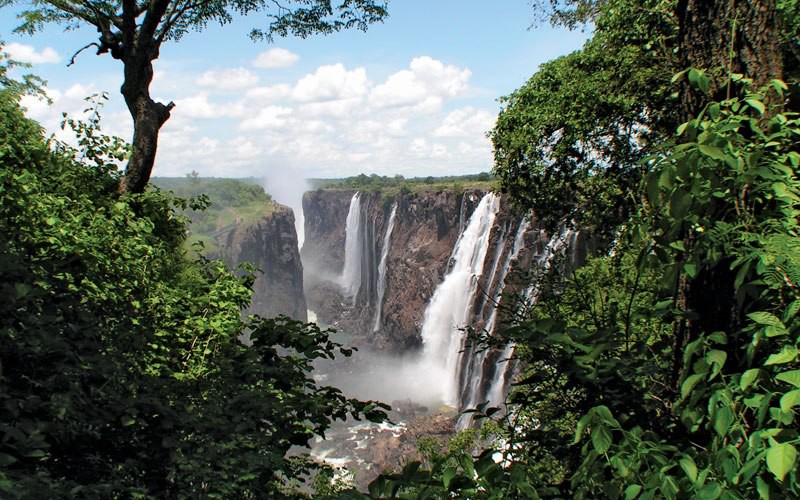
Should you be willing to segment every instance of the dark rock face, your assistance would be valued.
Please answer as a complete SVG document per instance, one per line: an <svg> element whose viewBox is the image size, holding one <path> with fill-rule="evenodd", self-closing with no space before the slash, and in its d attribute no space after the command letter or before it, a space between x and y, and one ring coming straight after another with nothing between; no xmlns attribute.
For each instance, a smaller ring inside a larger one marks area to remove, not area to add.
<svg viewBox="0 0 800 500"><path fill-rule="evenodd" d="M305 193L302 199L304 219L304 243L301 253L303 261L307 267L306 279L310 282L318 282L325 279L330 279L341 274L344 262L345 240L345 224L351 199L356 190L318 190Z"/></svg>
<svg viewBox="0 0 800 500"><path fill-rule="evenodd" d="M447 268L450 256L463 224L484 193L475 190L459 193L444 189L385 196L380 193L362 193L360 201L364 215L364 233L369 244L362 252L362 283L354 303L342 299L337 312L331 301L330 291L341 274L345 258L346 220L354 190L321 190L305 193L303 201L305 221L305 241L302 254L306 272L306 294L310 308L319 314L320 319L348 332L363 336L362 340L379 348L402 351L420 346L419 334L426 305ZM387 258L387 269L381 317L378 330L374 331L377 298L375 293L382 248L392 207L396 202L397 210Z"/></svg>
<svg viewBox="0 0 800 500"><path fill-rule="evenodd" d="M219 242L226 260L234 265L245 262L251 263L262 272L257 275L253 289L252 303L246 312L267 317L272 317L282 314L301 321L307 321L306 301L303 291L303 267L300 257L292 209L276 203L276 210L256 222L244 224L221 236Z"/></svg>

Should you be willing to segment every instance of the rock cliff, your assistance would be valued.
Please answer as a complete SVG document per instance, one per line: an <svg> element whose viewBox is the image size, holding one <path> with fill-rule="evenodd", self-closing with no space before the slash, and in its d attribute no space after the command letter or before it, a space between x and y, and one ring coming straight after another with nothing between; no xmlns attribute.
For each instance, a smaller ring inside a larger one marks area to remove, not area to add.
<svg viewBox="0 0 800 500"><path fill-rule="evenodd" d="M310 309L316 312L321 322L360 336L378 348L402 351L419 346L421 342L419 334L426 305L447 269L453 249L463 226L484 193L479 190L468 190L457 193L449 189L431 190L397 194L361 193L361 209L364 214L364 239L373 245L368 251L362 252L361 283L354 302L349 302L339 286L345 259L346 221L354 190L319 190L305 193L303 204L305 218L305 242L301 253L305 267L306 295ZM391 211L396 205L396 215L386 256L384 294L381 301L380 318L376 318L378 302L376 292L380 263Z"/></svg>
<svg viewBox="0 0 800 500"><path fill-rule="evenodd" d="M288 207L275 203L273 210L262 218L252 222L244 223L217 237L224 259L234 266L244 262L252 263L259 271L254 284L252 303L246 312L267 317L273 317L281 314L303 321L307 321L307 313L305 297L303 291L303 267L300 257L293 211Z"/></svg>

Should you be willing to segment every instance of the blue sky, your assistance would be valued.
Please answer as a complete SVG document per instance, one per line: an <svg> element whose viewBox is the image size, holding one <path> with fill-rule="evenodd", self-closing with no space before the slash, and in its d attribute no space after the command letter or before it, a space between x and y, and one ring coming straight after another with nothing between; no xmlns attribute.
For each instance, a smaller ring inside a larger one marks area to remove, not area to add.
<svg viewBox="0 0 800 500"><path fill-rule="evenodd" d="M364 174L419 176L475 173L491 169L491 145L484 133L492 127L501 105L496 100L524 84L541 63L580 48L588 34L543 26L529 30L534 14L527 0L491 2L467 0L394 0L389 3L390 18L365 33L354 31L306 39L278 39L272 44L252 42L246 35L251 28L266 22L256 14L222 27L214 26L164 45L155 67L156 77L150 92L157 99L178 104L162 131L154 175L181 176L195 169L204 176L233 177L281 175L288 178L346 176ZM47 90L54 102L51 107L26 97L28 112L56 134L62 111L77 115L85 107L84 96L106 90L112 97L103 114L105 131L129 138L132 125L118 93L122 65L107 55L99 57L90 49L82 53L72 67L65 66L71 55L96 37L93 29L65 33L56 25L33 37L13 35L12 30L17 24L12 7L0 9L0 36L12 57L34 63L31 71L47 80Z"/></svg>

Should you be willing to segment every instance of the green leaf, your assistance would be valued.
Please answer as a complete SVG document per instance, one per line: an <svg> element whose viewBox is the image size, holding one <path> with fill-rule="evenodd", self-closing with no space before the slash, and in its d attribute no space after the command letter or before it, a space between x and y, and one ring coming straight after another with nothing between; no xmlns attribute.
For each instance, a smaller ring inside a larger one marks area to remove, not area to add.
<svg viewBox="0 0 800 500"><path fill-rule="evenodd" d="M0 453L0 467L4 467L14 463L18 460L14 457L5 453Z"/></svg>
<svg viewBox="0 0 800 500"><path fill-rule="evenodd" d="M792 346L785 346L780 353L773 354L769 356L764 364L765 365L785 364L795 360L797 356L797 351L796 347Z"/></svg>
<svg viewBox="0 0 800 500"><path fill-rule="evenodd" d="M449 486L453 478L456 476L457 470L455 467L448 467L444 472L442 478L443 484L445 488L449 488Z"/></svg>
<svg viewBox="0 0 800 500"><path fill-rule="evenodd" d="M681 399L686 399L689 394L693 389L698 382L703 378L703 374L695 374L688 376L681 386Z"/></svg>
<svg viewBox="0 0 800 500"><path fill-rule="evenodd" d="M765 106L761 101L754 99L745 99L745 103L746 103L750 106L755 109L759 112L759 114L763 115L765 111Z"/></svg>
<svg viewBox="0 0 800 500"><path fill-rule="evenodd" d="M702 144L698 144L698 148L701 153L711 158L718 160L725 160L725 154L720 148L713 146Z"/></svg>
<svg viewBox="0 0 800 500"><path fill-rule="evenodd" d="M786 443L781 443L770 447L766 456L766 462L768 470L780 481L782 482L788 472L794 467L797 457L797 452L793 445Z"/></svg>
<svg viewBox="0 0 800 500"><path fill-rule="evenodd" d="M783 372L776 375L775 378L778 380L792 384L796 387L800 387L800 370L790 370L792 371Z"/></svg>
<svg viewBox="0 0 800 500"><path fill-rule="evenodd" d="M800 389L790 391L782 396L780 402L780 406L782 411L787 412L791 411L793 407L797 406L800 402Z"/></svg>
<svg viewBox="0 0 800 500"><path fill-rule="evenodd" d="M724 406L717 409L713 419L713 427L719 436L725 436L734 418L734 413L728 406Z"/></svg>
<svg viewBox="0 0 800 500"><path fill-rule="evenodd" d="M740 386L743 391L747 390L748 387L750 387L759 375L761 370L757 368L753 368L748 370L743 373L740 379Z"/></svg>
<svg viewBox="0 0 800 500"><path fill-rule="evenodd" d="M611 433L608 428L602 425L597 425L591 432L591 438L593 446L598 453L603 454L607 452L611 445L612 441Z"/></svg>
<svg viewBox="0 0 800 500"><path fill-rule="evenodd" d="M639 495L642 490L642 486L637 484L631 484L625 489L624 496L625 500L633 500Z"/></svg>
<svg viewBox="0 0 800 500"><path fill-rule="evenodd" d="M683 267L684 271L685 271L687 276L692 279L696 278L698 274L698 267L696 264L692 263L685 263Z"/></svg>
<svg viewBox="0 0 800 500"><path fill-rule="evenodd" d="M689 455L684 455L684 457L680 459L679 463L681 467L692 482L693 483L697 483L697 467L693 459Z"/></svg>
<svg viewBox="0 0 800 500"><path fill-rule="evenodd" d="M768 312L763 311L759 311L748 314L747 317L757 323L762 325L777 326L785 327L782 321L773 314Z"/></svg>

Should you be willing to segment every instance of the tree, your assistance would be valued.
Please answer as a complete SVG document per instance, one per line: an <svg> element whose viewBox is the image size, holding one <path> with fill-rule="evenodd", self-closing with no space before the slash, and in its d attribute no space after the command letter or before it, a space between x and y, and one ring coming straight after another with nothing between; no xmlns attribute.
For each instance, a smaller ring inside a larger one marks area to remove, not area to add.
<svg viewBox="0 0 800 500"><path fill-rule="evenodd" d="M305 445L328 428L332 419L382 417L384 405L350 400L335 388L318 386L310 374L312 360L349 353L316 326L281 318L241 317L250 299L253 272L234 274L220 261L186 258L182 245L186 236L186 219L179 214L188 204L154 189L136 197L136 206L117 196L118 177L113 161L119 143L82 129L80 152L63 145L52 148L39 125L25 117L14 92L0 86L0 292L0 468L0 498L287 498L287 480L298 478L312 466L301 457L285 456L291 445ZM238 338L247 332L253 344L246 347Z"/></svg>
<svg viewBox="0 0 800 500"><path fill-rule="evenodd" d="M673 54L676 43L677 27L672 14L662 0L647 0L643 2L602 2L601 14L595 20L597 31L581 50L546 63L519 89L501 100L505 105L491 134L495 156L494 172L500 179L502 188L519 207L530 209L551 230L565 219L571 219L584 227L614 232L617 225L626 220L638 202L637 192L643 169L640 160L650 153L652 144L665 140L679 123L671 99L670 77L680 69Z"/></svg>
<svg viewBox="0 0 800 500"><path fill-rule="evenodd" d="M201 30L210 22L229 23L234 16L264 12L271 21L266 29L252 29L251 38L271 41L274 35L282 36L295 35L303 38L316 34L327 34L350 28L365 30L372 23L382 21L387 15L386 4L376 0L342 0L337 5L330 0L290 0L286 3L272 0L117 0L110 2L71 0L33 0L31 8L20 15L23 22L15 31L33 34L47 23L64 24L67 29L89 24L97 29L99 40L84 47L96 46L98 56L107 53L122 63L124 76L121 91L134 124L132 151L119 186L120 193L142 193L148 183L155 160L159 130L168 119L174 103L165 104L152 100L149 90L153 77L153 61L157 59L163 42L181 39L190 30ZM1 0L0 5L24 3L20 0Z"/></svg>

